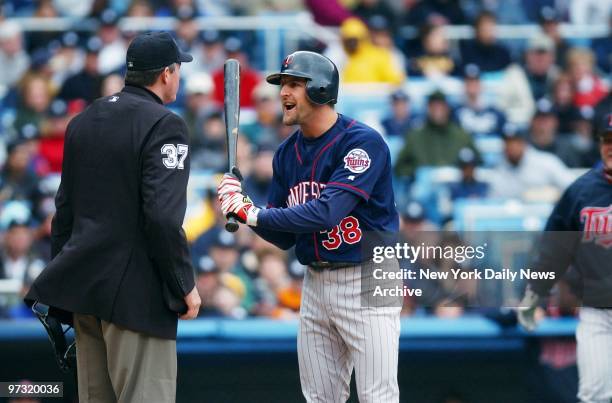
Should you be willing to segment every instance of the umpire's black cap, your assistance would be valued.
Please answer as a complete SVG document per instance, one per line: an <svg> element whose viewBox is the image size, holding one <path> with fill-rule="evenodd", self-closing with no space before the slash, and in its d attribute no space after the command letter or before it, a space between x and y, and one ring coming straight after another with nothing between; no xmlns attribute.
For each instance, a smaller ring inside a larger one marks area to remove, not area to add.
<svg viewBox="0 0 612 403"><path fill-rule="evenodd" d="M193 58L190 54L181 51L173 38L168 32L152 32L139 35L133 39L128 48L126 57L127 69L133 71L138 71L153 70L172 65L174 63L192 62Z"/></svg>

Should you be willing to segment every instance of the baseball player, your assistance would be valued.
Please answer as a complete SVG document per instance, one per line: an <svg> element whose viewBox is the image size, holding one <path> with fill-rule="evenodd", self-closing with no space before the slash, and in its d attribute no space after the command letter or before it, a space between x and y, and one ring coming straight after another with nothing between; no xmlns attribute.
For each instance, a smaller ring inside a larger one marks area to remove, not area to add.
<svg viewBox="0 0 612 403"><path fill-rule="evenodd" d="M548 220L536 264L536 268L541 271L555 271L557 280L571 264L579 271L582 278L582 292L583 306L580 311L580 321L577 331L577 361L579 373L579 386L578 397L581 403L610 403L612 399L612 275L610 263L612 256L612 115L608 115L600 134L600 151L602 163L579 178L567 189L555 207ZM528 330L533 330L536 326L534 315L536 308L553 285L555 281L530 281L518 312L519 322Z"/></svg>
<svg viewBox="0 0 612 403"><path fill-rule="evenodd" d="M397 232L399 224L392 187L390 153L382 137L373 129L355 120L337 113L334 108L337 97L339 81L338 70L328 58L312 52L298 51L284 58L280 72L266 77L269 83L279 85L284 125L299 125L299 129L278 147L273 160L273 183L267 208L258 208L242 193L241 184L232 176L226 173L218 189L223 213L249 225L257 234L285 250L294 246L299 261L308 267L304 282L298 339L298 357L302 390L307 402L344 402L348 399L351 373L355 368L357 389L360 402L398 402L397 364L400 326L399 317L401 307L366 307L361 304L361 267L363 260L361 246L366 231Z"/></svg>

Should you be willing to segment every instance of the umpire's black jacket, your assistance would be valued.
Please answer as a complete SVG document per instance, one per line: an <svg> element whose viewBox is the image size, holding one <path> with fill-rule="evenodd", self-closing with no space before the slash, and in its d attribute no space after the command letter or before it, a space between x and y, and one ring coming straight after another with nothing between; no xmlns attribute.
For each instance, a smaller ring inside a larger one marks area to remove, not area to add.
<svg viewBox="0 0 612 403"><path fill-rule="evenodd" d="M30 305L36 300L48 305L65 323L70 323L73 312L92 315L120 326L155 337L175 339L178 319L177 306L194 287L194 273L190 262L188 246L182 227L186 206L185 192L189 174L188 131L182 119L164 107L157 96L146 89L128 85L120 93L99 99L70 122L66 134L61 184L56 197L57 210L52 225L52 261L36 280L25 298Z"/></svg>

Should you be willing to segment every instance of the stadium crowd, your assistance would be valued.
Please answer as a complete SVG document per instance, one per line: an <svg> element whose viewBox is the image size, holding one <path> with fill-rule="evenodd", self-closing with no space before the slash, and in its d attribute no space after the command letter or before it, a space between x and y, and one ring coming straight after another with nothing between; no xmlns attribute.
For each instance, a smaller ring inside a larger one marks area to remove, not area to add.
<svg viewBox="0 0 612 403"><path fill-rule="evenodd" d="M395 2L380 0L262 0L243 2L232 0L134 0L130 2L107 0L6 0L2 6L0 20L0 225L1 236L0 279L16 280L23 292L49 261L49 239L54 197L62 165L63 137L69 120L97 98L122 90L126 48L134 33L120 28L123 17L174 17L174 34L179 45L194 55L194 62L181 67L183 81L179 98L170 107L184 117L191 131L191 169L194 174L215 178L226 169L223 111L223 62L230 57L241 62L241 131L238 160L245 179L244 188L257 205L265 205L272 172L271 163L274 150L295 129L281 125L278 89L263 82L262 37L246 31L226 32L198 28L198 16L278 15L308 11L319 24L338 28L339 41L327 44L312 40L300 41L300 48L323 52L339 66L343 85L387 85L388 95L379 106L379 121L370 121L388 140L394 154L398 204L404 239L411 240L418 231L439 229L450 222L452 208L432 208L426 196L414 197L413 188L423 167L457 167L458 177L444 189L447 205L466 198L511 198L553 201L576 176L576 171L594 166L599 159L595 132L603 116L611 111L610 83L612 42L608 36L586 40L561 36L560 23L611 26L611 1L594 0L554 1L439 0ZM301 283L305 268L289 253L278 250L243 227L235 235L226 232L212 185L190 199L190 213L185 224L203 303L201 317L247 317L296 318L299 310ZM14 17L57 17L92 18L96 25L81 31L25 31ZM539 24L539 32L521 41L498 40L496 24ZM459 83L460 90L450 95L440 86L416 99L409 90L414 83L437 83L447 79ZM18 300L0 297L0 317L21 317L30 315ZM448 27L461 24L474 26L474 39L449 40ZM465 308L461 304L438 310L447 298L431 303L432 313L443 316L460 315ZM489 140L501 147L493 159L482 146ZM406 301L406 315L418 310L419 301ZM495 83L497 97L490 97L490 84Z"/></svg>

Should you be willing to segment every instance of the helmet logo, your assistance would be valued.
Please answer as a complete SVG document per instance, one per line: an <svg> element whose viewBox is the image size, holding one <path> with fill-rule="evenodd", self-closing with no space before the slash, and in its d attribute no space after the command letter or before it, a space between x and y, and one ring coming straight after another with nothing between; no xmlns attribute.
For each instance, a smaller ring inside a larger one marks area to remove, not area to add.
<svg viewBox="0 0 612 403"><path fill-rule="evenodd" d="M292 63L293 59L293 54L291 54L287 56L283 61L282 67L284 68L288 68L291 63Z"/></svg>

